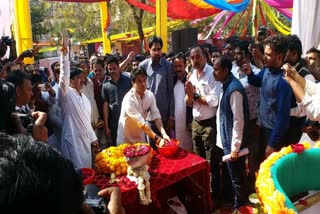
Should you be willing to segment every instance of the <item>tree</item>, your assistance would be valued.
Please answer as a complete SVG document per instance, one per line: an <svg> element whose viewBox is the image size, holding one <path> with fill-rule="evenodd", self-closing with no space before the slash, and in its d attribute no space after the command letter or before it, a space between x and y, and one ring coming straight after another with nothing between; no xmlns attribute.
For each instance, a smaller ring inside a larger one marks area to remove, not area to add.
<svg viewBox="0 0 320 214"><path fill-rule="evenodd" d="M142 25L144 10L133 7L135 6L130 5L135 22L137 27L140 43L141 49L143 53L144 49L143 51L144 38L144 34ZM145 0L142 0L142 3L145 3Z"/></svg>
<svg viewBox="0 0 320 214"><path fill-rule="evenodd" d="M116 1L110 1L111 24L111 28L110 33L113 34L123 33L131 31L137 31L139 38L140 43L142 48L142 46L144 39L144 35L143 28L155 26L155 14L148 13L143 10L130 5L124 0ZM146 0L142 0L143 4Z"/></svg>
<svg viewBox="0 0 320 214"><path fill-rule="evenodd" d="M99 9L99 5L96 3L89 4L79 3L54 2L50 2L50 14L48 17L52 26L50 31L53 37L59 37L61 33L64 29L68 29L71 36L73 40L77 40L84 41L89 39L98 38L101 36L100 18Z"/></svg>
<svg viewBox="0 0 320 214"><path fill-rule="evenodd" d="M32 26L33 40L36 41L43 35L47 34L49 31L49 27L51 27L44 23L46 18L48 8L48 4L46 2L38 0L31 0L30 3L30 13Z"/></svg>

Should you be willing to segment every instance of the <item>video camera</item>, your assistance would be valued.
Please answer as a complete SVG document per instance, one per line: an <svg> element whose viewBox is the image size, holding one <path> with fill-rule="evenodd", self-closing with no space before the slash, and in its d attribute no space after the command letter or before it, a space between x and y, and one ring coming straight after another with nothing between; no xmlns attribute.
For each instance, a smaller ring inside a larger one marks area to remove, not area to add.
<svg viewBox="0 0 320 214"><path fill-rule="evenodd" d="M8 37L10 36L2 36L1 38L1 42L7 45L8 46L14 46L16 43L14 39L10 38Z"/></svg>
<svg viewBox="0 0 320 214"><path fill-rule="evenodd" d="M106 202L105 202L103 197L99 196L98 193L101 190L96 185L92 184L88 184L84 186L84 191L85 203L86 203L92 208L95 213L96 214L104 214L106 210Z"/></svg>
<svg viewBox="0 0 320 214"><path fill-rule="evenodd" d="M104 201L106 200L101 196L97 195L100 190L100 188L94 184L87 184L83 186L83 190L84 202L90 206L94 212L96 214L104 214L106 213L107 205L108 201ZM78 173L82 180L84 179L83 176L82 172L80 169L76 169L77 174Z"/></svg>

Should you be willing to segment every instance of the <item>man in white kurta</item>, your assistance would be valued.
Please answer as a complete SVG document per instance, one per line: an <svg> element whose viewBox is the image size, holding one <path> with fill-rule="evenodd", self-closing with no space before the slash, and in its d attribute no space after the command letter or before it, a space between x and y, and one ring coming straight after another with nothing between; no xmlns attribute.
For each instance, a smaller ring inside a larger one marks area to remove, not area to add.
<svg viewBox="0 0 320 214"><path fill-rule="evenodd" d="M62 154L67 158L73 162L75 168L92 168L92 161L91 144L97 142L97 138L93 129L91 125L91 106L89 101L84 94L80 92L80 88L77 89L69 86L71 78L74 82L79 81L81 85L81 72L78 74L71 74L70 78L70 68L69 63L68 56L61 56L61 66L60 79L59 83L61 91L61 106L63 115L62 148ZM78 71L74 71L73 69L80 69L74 67L71 72L80 72Z"/></svg>
<svg viewBox="0 0 320 214"><path fill-rule="evenodd" d="M186 94L185 91L185 85L187 73L186 72L186 61L185 56L179 54L179 55L175 57L173 64L175 69L177 79L174 83L174 91L175 113L175 138L179 140L180 144L179 146L187 151L192 152L193 147L192 147L191 124L191 120L190 123L190 130L187 128L189 124L187 124L189 121L187 121L187 106L184 100ZM192 118L192 112L191 112L190 118Z"/></svg>
<svg viewBox="0 0 320 214"><path fill-rule="evenodd" d="M117 145L124 143L129 143L146 142L146 134L157 142L161 137L155 134L148 125L146 121L153 121L161 134L163 139L170 140L164 128L161 120L161 116L157 107L155 97L152 92L146 89L146 84L147 76L146 72L141 68L133 71L131 75L133 86L127 93L123 98L121 111L119 121L117 137Z"/></svg>

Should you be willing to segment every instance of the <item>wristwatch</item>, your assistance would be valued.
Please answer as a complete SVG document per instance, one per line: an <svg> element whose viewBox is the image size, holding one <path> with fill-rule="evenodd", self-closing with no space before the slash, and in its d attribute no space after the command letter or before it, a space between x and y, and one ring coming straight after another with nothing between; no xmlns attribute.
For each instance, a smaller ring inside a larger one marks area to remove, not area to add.
<svg viewBox="0 0 320 214"><path fill-rule="evenodd" d="M201 97L200 94L196 93L194 93L193 98L194 102L195 101Z"/></svg>
<svg viewBox="0 0 320 214"><path fill-rule="evenodd" d="M154 139L153 139L156 143L160 140L160 136L159 135L155 135Z"/></svg>

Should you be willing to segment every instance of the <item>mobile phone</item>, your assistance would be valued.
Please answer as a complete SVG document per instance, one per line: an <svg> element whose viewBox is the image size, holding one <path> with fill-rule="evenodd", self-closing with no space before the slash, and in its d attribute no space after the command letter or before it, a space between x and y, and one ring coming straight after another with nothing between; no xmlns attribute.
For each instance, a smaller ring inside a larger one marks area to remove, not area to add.
<svg viewBox="0 0 320 214"><path fill-rule="evenodd" d="M245 61L246 59L246 54L244 50L242 52L242 56Z"/></svg>
<svg viewBox="0 0 320 214"><path fill-rule="evenodd" d="M54 87L56 83L55 79L54 81L53 79L50 83L52 87Z"/></svg>
<svg viewBox="0 0 320 214"><path fill-rule="evenodd" d="M41 91L46 91L46 87L45 84L39 84L38 87Z"/></svg>
<svg viewBox="0 0 320 214"><path fill-rule="evenodd" d="M46 71L48 70L48 69L42 66L39 66L39 73L41 76L43 84L44 83L48 82L48 76Z"/></svg>
<svg viewBox="0 0 320 214"><path fill-rule="evenodd" d="M242 65L246 63L247 63L248 60L247 60L245 51L243 49L242 54L243 60L242 61Z"/></svg>

